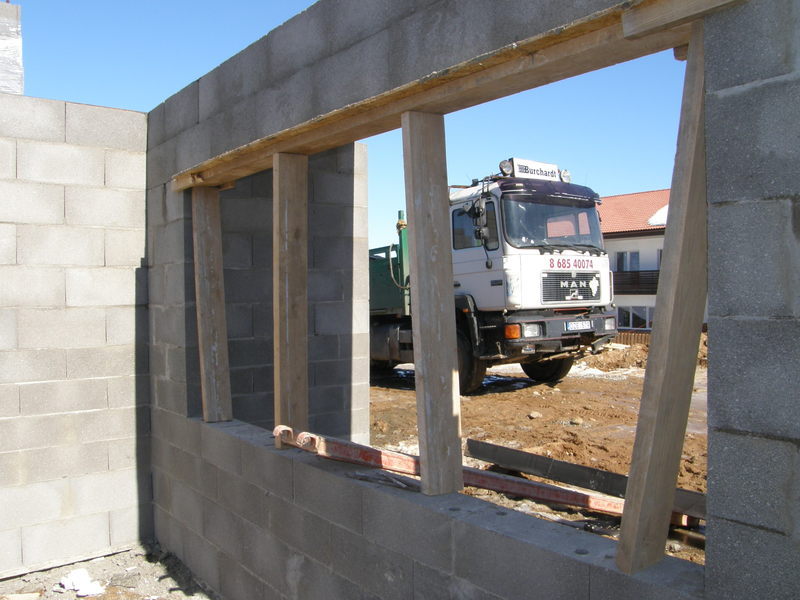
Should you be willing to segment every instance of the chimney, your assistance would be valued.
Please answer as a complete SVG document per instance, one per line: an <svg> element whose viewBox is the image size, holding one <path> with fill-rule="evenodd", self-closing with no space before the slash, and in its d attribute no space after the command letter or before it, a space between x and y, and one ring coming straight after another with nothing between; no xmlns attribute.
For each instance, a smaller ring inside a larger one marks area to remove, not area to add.
<svg viewBox="0 0 800 600"><path fill-rule="evenodd" d="M20 6L7 3L0 3L0 93L23 94L24 86L24 75L22 59L22 41L20 21Z"/></svg>

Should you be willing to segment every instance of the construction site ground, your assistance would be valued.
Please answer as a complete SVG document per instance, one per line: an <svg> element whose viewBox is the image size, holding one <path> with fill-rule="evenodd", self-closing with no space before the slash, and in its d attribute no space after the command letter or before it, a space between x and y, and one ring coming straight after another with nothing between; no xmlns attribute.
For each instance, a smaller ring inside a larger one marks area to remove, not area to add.
<svg viewBox="0 0 800 600"><path fill-rule="evenodd" d="M556 385L537 384L528 379L516 364L490 368L479 392L461 398L462 436L621 474L628 474L647 357L647 346L616 347L599 355L586 357L575 364L569 375ZM373 376L371 391L372 445L418 455L413 365L401 365L391 373ZM679 488L706 493L707 451L705 343L701 343L689 419L678 479ZM602 532L613 537L618 530L619 520L541 504L489 491L467 488L466 493L540 517ZM669 554L700 563L704 563L704 552L685 539L668 541L666 550ZM488 468L487 464L467 458L466 464ZM528 475L529 479L552 482Z"/></svg>

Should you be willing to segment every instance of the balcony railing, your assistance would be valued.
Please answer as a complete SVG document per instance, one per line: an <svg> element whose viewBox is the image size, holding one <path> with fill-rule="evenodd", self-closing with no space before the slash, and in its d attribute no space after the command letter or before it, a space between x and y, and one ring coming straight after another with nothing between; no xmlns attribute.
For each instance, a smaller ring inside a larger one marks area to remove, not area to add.
<svg viewBox="0 0 800 600"><path fill-rule="evenodd" d="M659 276L659 270L650 270L646 271L620 271L614 272L614 290L615 294L656 294Z"/></svg>

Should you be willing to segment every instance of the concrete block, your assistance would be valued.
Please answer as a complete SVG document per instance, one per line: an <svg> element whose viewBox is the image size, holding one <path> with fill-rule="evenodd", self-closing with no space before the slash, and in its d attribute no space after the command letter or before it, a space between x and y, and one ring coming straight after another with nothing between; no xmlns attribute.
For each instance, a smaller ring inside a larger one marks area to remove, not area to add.
<svg viewBox="0 0 800 600"><path fill-rule="evenodd" d="M226 306L226 321L229 339L244 338L251 338L253 335L253 311L252 304L248 303L242 303L236 304L228 303Z"/></svg>
<svg viewBox="0 0 800 600"><path fill-rule="evenodd" d="M11 350L17 348L17 311L12 309L0 309L0 350Z"/></svg>
<svg viewBox="0 0 800 600"><path fill-rule="evenodd" d="M109 455L107 442L96 442L94 443L74 443L46 448L26 450L15 454L19 454L20 479L19 483L24 485L55 480L95 473L107 472Z"/></svg>
<svg viewBox="0 0 800 600"><path fill-rule="evenodd" d="M143 284L146 280L144 276L137 277L137 269L129 267L109 267L107 268L70 268L66 270L66 298L67 306L73 307L84 306L127 306L146 303L146 289L142 289L137 280L141 279ZM146 272L142 271L146 277Z"/></svg>
<svg viewBox="0 0 800 600"><path fill-rule="evenodd" d="M96 555L108 550L110 542L109 520L107 512L48 522L22 528L22 547L26 565L46 564L55 561L62 562Z"/></svg>
<svg viewBox="0 0 800 600"><path fill-rule="evenodd" d="M658 568L647 570L631 576L622 573L615 568L613 554L609 553L603 565L592 566L589 599L594 600L616 600L620 598L633 598L644 600L697 600L704 597L703 590L703 570L702 566L678 559L668 557L658 564Z"/></svg>
<svg viewBox="0 0 800 600"><path fill-rule="evenodd" d="M105 309L106 340L109 345L120 345L140 343L145 343L148 336L148 322L147 307L143 306L136 307L115 307Z"/></svg>
<svg viewBox="0 0 800 600"><path fill-rule="evenodd" d="M0 306L7 307L31 307L38 306L55 307L64 306L64 300L65 286L63 269L34 266L0 266L0 280L3 284L0 288Z"/></svg>
<svg viewBox="0 0 800 600"><path fill-rule="evenodd" d="M800 199L779 199L771 201L750 202L711 206L709 210L709 260L711 265L737 254L743 243L761 248L760 253L743 253L737 260L736 269L710 269L709 274L709 314L722 316L738 315L800 318L800 298L796 291L800 288L800 254L797 250L797 241L793 226L793 215L800 211ZM781 260L764 260L764 256L781 257ZM744 288L749 293L741 293Z"/></svg>
<svg viewBox="0 0 800 600"><path fill-rule="evenodd" d="M17 486L26 482L24 470L23 460L25 453L19 451L17 452L8 452L0 453L0 487L8 487ZM5 524L4 527L9 527L9 524Z"/></svg>
<svg viewBox="0 0 800 600"><path fill-rule="evenodd" d="M17 260L17 227L13 224L0 224L0 264L11 265L16 264Z"/></svg>
<svg viewBox="0 0 800 600"><path fill-rule="evenodd" d="M190 530L186 529L183 534L184 550L183 561L190 568L193 575L201 581L215 590L220 590L219 574L221 557L219 550L206 539Z"/></svg>
<svg viewBox="0 0 800 600"><path fill-rule="evenodd" d="M290 546L295 548L312 559L329 565L333 558L332 533L332 526L330 522L276 496L270 496L270 531L278 538Z"/></svg>
<svg viewBox="0 0 800 600"><path fill-rule="evenodd" d="M413 570L411 558L388 549L383 545L370 542L359 535L340 527L332 527L333 546L337 549L333 554L332 568L335 573L348 579L376 596L386 600L411 598L413 594Z"/></svg>
<svg viewBox="0 0 800 600"><path fill-rule="evenodd" d="M269 510L267 497L268 493L240 477L221 470L218 475L217 484L217 501L225 508L233 512L246 520L245 526L254 524L260 527L268 527Z"/></svg>
<svg viewBox="0 0 800 600"><path fill-rule="evenodd" d="M180 133L195 126L199 121L199 80L193 82L166 100L163 106L163 129L162 139L174 137ZM152 110L151 115L156 112Z"/></svg>
<svg viewBox="0 0 800 600"><path fill-rule="evenodd" d="M110 542L112 547L118 548L123 546L149 542L155 540L154 533L152 511L149 502L109 512Z"/></svg>
<svg viewBox="0 0 800 600"><path fill-rule="evenodd" d="M243 475L245 479L271 494L290 500L293 496L293 457L297 454L292 451L287 452L275 450L273 445L261 444L242 443L242 450Z"/></svg>
<svg viewBox="0 0 800 600"><path fill-rule="evenodd" d="M795 391L800 385L800 374L796 366L800 361L800 348L796 342L800 333L800 320L791 319L709 318L709 379L708 422L709 428L748 432L760 436L800 439L800 422L793 417L797 408ZM725 340L737 340L745 343L730 343Z"/></svg>
<svg viewBox="0 0 800 600"><path fill-rule="evenodd" d="M147 189L168 183L173 175L178 172L177 151L178 147L177 138L173 138L167 140L163 143L148 150L146 159L147 163L146 174L146 182Z"/></svg>
<svg viewBox="0 0 800 600"><path fill-rule="evenodd" d="M127 190L85 187L66 187L64 195L64 213L67 224L144 229L145 225L146 205L144 192L139 190Z"/></svg>
<svg viewBox="0 0 800 600"><path fill-rule="evenodd" d="M174 152L170 165L175 167L173 171L157 171L157 174L164 174L168 182L175 173L185 170L218 154L212 150L213 139L215 135L221 134L224 138L228 137L223 133L213 130L212 122L204 121L196 126L182 132L176 137L168 141L167 145L173 144ZM148 178L150 173L148 168Z"/></svg>
<svg viewBox="0 0 800 600"><path fill-rule="evenodd" d="M0 577L3 577L4 573L10 574L23 566L22 557L22 551L21 530L18 528L0 531Z"/></svg>
<svg viewBox="0 0 800 600"><path fill-rule="evenodd" d="M367 598L374 599L374 596L366 595L362 588L329 569L326 565L301 554L292 554L287 562L286 569L286 578L289 598L296 598L324 600L334 598Z"/></svg>
<svg viewBox="0 0 800 600"><path fill-rule="evenodd" d="M224 110L215 114L203 122L200 127L204 132L203 138L210 142L209 153L213 156L246 144L260 137L257 127L253 126L257 112L257 97L249 96L227 106Z"/></svg>
<svg viewBox="0 0 800 600"><path fill-rule="evenodd" d="M287 584L286 569L291 558L296 555L292 550L268 531L255 527L245 528L242 541L244 549L243 565L256 576L270 585L271 591L287 593L289 589ZM274 596L279 599L285 596ZM268 598L274 597L268 594Z"/></svg>
<svg viewBox="0 0 800 600"><path fill-rule="evenodd" d="M37 226L17 225L17 263L22 264L103 266L104 262L104 238L102 230L94 228L55 226Z"/></svg>
<svg viewBox="0 0 800 600"><path fill-rule="evenodd" d="M148 151L162 144L166 137L165 132L165 103L163 102L146 114L147 124L146 130L147 142L147 149Z"/></svg>
<svg viewBox="0 0 800 600"><path fill-rule="evenodd" d="M58 349L41 349L39 350L20 350L0 351L0 383L22 383L32 381L42 381L66 379L66 351Z"/></svg>
<svg viewBox="0 0 800 600"><path fill-rule="evenodd" d="M77 414L58 414L60 415L20 416L13 419L0 419L0 452L11 452L42 448L50 448L65 445L80 443L78 418ZM88 416L94 413L83 413ZM83 440L89 442L96 440Z"/></svg>
<svg viewBox="0 0 800 600"><path fill-rule="evenodd" d="M126 345L122 346L111 346L99 348L80 348L69 350L67 354L67 379L88 379L100 377L111 377L130 376L146 372L146 364L141 360L137 358L137 347L133 345Z"/></svg>
<svg viewBox="0 0 800 600"><path fill-rule="evenodd" d="M800 106L795 102L787 100L800 94L800 80L777 79L764 83L752 84L733 93L712 93L706 95L706 150L708 199L712 203L797 197L798 182L791 172L800 159L800 147L793 142L800 134ZM758 115L757 118L743 119L740 115Z"/></svg>
<svg viewBox="0 0 800 600"><path fill-rule="evenodd" d="M152 497L148 478L141 477L137 468L128 469L103 473L96 473L70 479L69 484L74 513L84 515L123 509L138 505L141 499Z"/></svg>
<svg viewBox="0 0 800 600"><path fill-rule="evenodd" d="M322 7L310 7L307 10L282 26L271 31L269 35L258 42L259 46L264 45L260 51L265 53L267 62L264 68L272 77L273 81L279 81L288 75L326 55L330 50L331 38L328 33L328 12ZM349 30L344 38L351 41Z"/></svg>
<svg viewBox="0 0 800 600"><path fill-rule="evenodd" d="M363 530L362 515L362 487L353 483L345 474L353 471L354 467L328 463L320 466L318 458L309 461L301 460L294 460L294 502L299 506L331 522L360 534Z"/></svg>
<svg viewBox="0 0 800 600"><path fill-rule="evenodd" d="M201 455L203 459L223 470L236 474L242 474L242 467L240 447L241 443L226 430L232 425L221 423L205 423L201 428Z"/></svg>
<svg viewBox="0 0 800 600"><path fill-rule="evenodd" d="M163 265L165 279L163 303L168 305L193 303L195 300L195 292L194 271L192 263L175 263Z"/></svg>
<svg viewBox="0 0 800 600"><path fill-rule="evenodd" d="M793 12L797 6L790 0L765 1L759 0L740 5L711 15L704 20L704 42L706 61L706 86L708 91L716 91L788 74L795 68L793 60L793 47L796 43L796 31L793 25ZM762 37L763 43L756 42Z"/></svg>
<svg viewBox="0 0 800 600"><path fill-rule="evenodd" d="M19 348L72 348L101 346L106 344L106 317L104 309L88 308L56 308L54 309L18 309L17 323L18 343Z"/></svg>
<svg viewBox="0 0 800 600"><path fill-rule="evenodd" d="M66 413L107 408L106 382L101 380L90 380L40 382L21 385L19 389L21 414L26 415L60 413Z"/></svg>
<svg viewBox="0 0 800 600"><path fill-rule="evenodd" d="M425 507L413 501L408 494L387 494L384 490L365 486L363 490L363 529L365 538L402 554L412 557L417 561L439 569L449 570L452 566L453 554L452 544L453 522L449 514L441 514L432 507Z"/></svg>
<svg viewBox="0 0 800 600"><path fill-rule="evenodd" d="M220 568L219 570L220 578L219 588L224 597L231 600L251 600L255 598L265 598L265 583L253 575L250 571L242 567L238 560L234 560L223 554L219 554Z"/></svg>
<svg viewBox="0 0 800 600"><path fill-rule="evenodd" d="M348 302L320 302L316 304L314 311L314 328L313 333L316 335L349 335L357 324L362 320L368 321L368 311L365 312L363 319L359 316L357 308Z"/></svg>
<svg viewBox="0 0 800 600"><path fill-rule="evenodd" d="M225 270L224 275L226 302L237 303L249 302L254 303L264 302L269 299L271 305L272 291L272 274L270 269L251 269L249 270Z"/></svg>
<svg viewBox="0 0 800 600"><path fill-rule="evenodd" d="M119 230L110 229L105 231L105 266L142 266L145 257L146 243L145 229Z"/></svg>
<svg viewBox="0 0 800 600"><path fill-rule="evenodd" d="M436 598L454 600L464 599L473 600L500 600L500 597L482 590L468 581L452 576L449 572L436 570L414 561L413 570L414 598Z"/></svg>
<svg viewBox="0 0 800 600"><path fill-rule="evenodd" d="M178 192L172 190L167 183L165 193L165 223L170 223L177 220L191 219L192 215L191 196L191 191L187 190Z"/></svg>
<svg viewBox="0 0 800 600"><path fill-rule="evenodd" d="M738 435L712 430L709 434L709 482L708 513L715 516L792 535L800 518L800 449L792 443L746 435Z"/></svg>
<svg viewBox="0 0 800 600"><path fill-rule="evenodd" d="M16 179L16 140L10 139L4 139L0 138L0 179Z"/></svg>
<svg viewBox="0 0 800 600"><path fill-rule="evenodd" d="M252 267L252 255L253 251L252 244L252 236L247 234L231 233L225 233L222 240L223 246L223 261L225 269L246 269Z"/></svg>
<svg viewBox="0 0 800 600"><path fill-rule="evenodd" d="M236 560L241 562L244 555L244 548L242 543L244 530L252 525L247 523L238 515L207 499L203 498L203 515L202 532L203 536L225 553ZM175 498L173 494L173 509L174 511Z"/></svg>
<svg viewBox="0 0 800 600"><path fill-rule="evenodd" d="M55 520L72 514L72 509L69 503L68 480L57 480L0 489L0 503L3 507L4 513L4 521L17 527L22 527Z"/></svg>
<svg viewBox="0 0 800 600"><path fill-rule="evenodd" d="M768 598L776 600L789 600L797 597L796 565L800 562L800 552L798 548L796 534L789 536L713 517L707 524L706 599L711 600L727 600L731 598Z"/></svg>
<svg viewBox="0 0 800 600"><path fill-rule="evenodd" d="M308 273L308 297L310 302L343 301L344 297L345 282L343 280L341 272L337 271L323 270L315 270ZM316 252L321 253L321 249Z"/></svg>
<svg viewBox="0 0 800 600"><path fill-rule="evenodd" d="M63 186L21 181L0 181L0 197L15 200L0 202L0 221L33 224L64 223L64 190Z"/></svg>
<svg viewBox="0 0 800 600"><path fill-rule="evenodd" d="M265 230L271 230L272 218L272 212L271 189L268 197L241 198L234 198L227 200L221 204L221 214L222 228L224 232L250 232L263 234ZM271 176L269 180L271 186Z"/></svg>
<svg viewBox="0 0 800 600"><path fill-rule="evenodd" d="M105 186L112 188L124 188L144 191L146 188L146 157L144 152L131 152L120 150L107 150L105 156Z"/></svg>
<svg viewBox="0 0 800 600"><path fill-rule="evenodd" d="M5 384L0 386L0 417L12 417L20 414L19 395L19 387L15 384Z"/></svg>
<svg viewBox="0 0 800 600"><path fill-rule="evenodd" d="M259 338L229 340L229 359L231 367L250 367L267 365L272 362L272 345L266 340Z"/></svg>
<svg viewBox="0 0 800 600"><path fill-rule="evenodd" d="M133 111L71 103L67 102L66 107L66 143L84 146L92 146L144 152L146 148L147 123L145 114Z"/></svg>
<svg viewBox="0 0 800 600"><path fill-rule="evenodd" d="M135 406L144 406L149 404L150 389L149 382L149 377L146 375L116 377L106 379L107 385L107 395L109 408L127 408Z"/></svg>
<svg viewBox="0 0 800 600"><path fill-rule="evenodd" d="M132 439L147 435L149 431L149 414L148 407L112 409L101 411L92 411L80 414L78 424L83 438L86 442L95 441L107 441L121 439Z"/></svg>
<svg viewBox="0 0 800 600"><path fill-rule="evenodd" d="M182 263L193 261L192 235L191 220L180 220L169 223L165 226L157 229L154 236L155 252L154 258L155 264Z"/></svg>
<svg viewBox="0 0 800 600"><path fill-rule="evenodd" d="M17 146L17 175L19 179L47 183L93 186L103 186L105 181L104 150L97 148L19 140Z"/></svg>
<svg viewBox="0 0 800 600"><path fill-rule="evenodd" d="M52 142L65 142L65 102L48 100L13 94L3 94L0 98L0 136Z"/></svg>
<svg viewBox="0 0 800 600"><path fill-rule="evenodd" d="M203 496L196 490L191 488L179 481L172 481L171 492L172 511L175 517L192 531L198 534L203 534L203 510L204 503Z"/></svg>

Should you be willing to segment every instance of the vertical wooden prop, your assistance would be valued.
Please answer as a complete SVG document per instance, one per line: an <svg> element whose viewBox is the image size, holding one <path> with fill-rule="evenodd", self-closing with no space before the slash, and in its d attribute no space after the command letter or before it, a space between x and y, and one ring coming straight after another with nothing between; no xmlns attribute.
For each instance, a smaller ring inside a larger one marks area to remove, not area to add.
<svg viewBox="0 0 800 600"><path fill-rule="evenodd" d="M232 419L232 413L225 304L219 192L216 188L196 187L192 189L192 220L197 324L199 350L203 419L207 422L227 421Z"/></svg>
<svg viewBox="0 0 800 600"><path fill-rule="evenodd" d="M460 399L458 382L450 236L448 193L443 115L408 112L402 115L403 146L410 257L410 270L413 274L411 292L416 389L422 492L429 495L445 494L463 489L462 461L460 437Z"/></svg>
<svg viewBox="0 0 800 600"><path fill-rule="evenodd" d="M308 312L307 294L308 260L307 256L308 234L307 218L308 194L308 156L278 153L274 156L273 169L273 316L274 338L274 424L288 425L298 431L308 431ZM280 441L276 438L276 446L281 447Z"/></svg>
<svg viewBox="0 0 800 600"><path fill-rule="evenodd" d="M704 68L702 20L693 25L686 70L675 164L654 323L635 440L620 539L616 561L622 572L633 573L658 562L663 556L690 404L698 347L707 292L707 222L703 104L704 94Z"/></svg>

